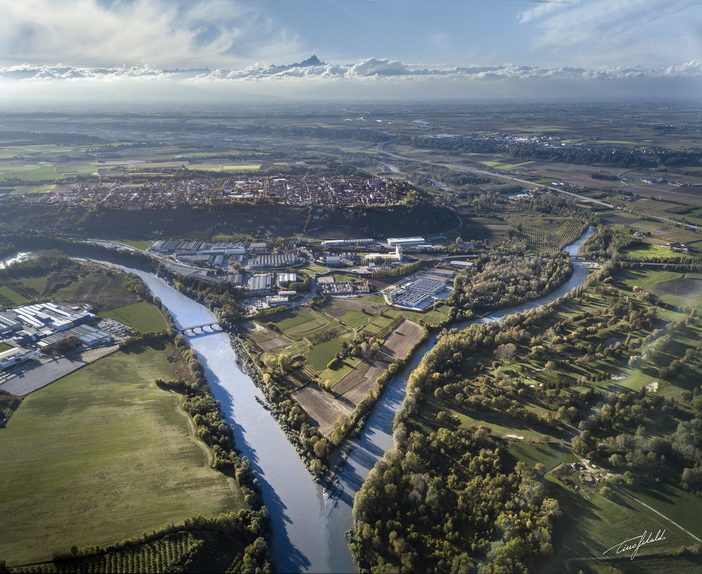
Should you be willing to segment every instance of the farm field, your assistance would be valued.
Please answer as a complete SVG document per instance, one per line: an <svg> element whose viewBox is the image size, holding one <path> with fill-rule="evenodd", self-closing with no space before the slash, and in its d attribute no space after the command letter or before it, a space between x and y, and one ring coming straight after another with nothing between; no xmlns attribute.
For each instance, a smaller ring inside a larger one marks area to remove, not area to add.
<svg viewBox="0 0 702 574"><path fill-rule="evenodd" d="M621 250L622 257L627 258L639 259L664 258L675 258L679 257L683 261L695 256L690 254L675 252L662 246L647 244L643 244Z"/></svg>
<svg viewBox="0 0 702 574"><path fill-rule="evenodd" d="M155 378L171 378L174 366L168 359L175 349L157 340L151 344L116 353L84 368L27 397L0 435L0 456L5 460L0 478L0 553L10 565L50 559L54 551L94 544L105 545L199 514L210 516L244 507L240 492L233 481L209 468L209 450L194 436L193 425L180 407L181 396L157 388Z"/></svg>
<svg viewBox="0 0 702 574"><path fill-rule="evenodd" d="M167 326L162 316L157 308L153 305L144 301L106 311L99 312L98 316L102 318L112 318L135 329L143 333L150 333L163 331Z"/></svg>
<svg viewBox="0 0 702 574"><path fill-rule="evenodd" d="M358 298L331 298L317 310L305 308L272 315L258 322L247 324L244 336L253 350L259 353L266 366L282 376L288 389L325 436L331 433L332 425L341 414L349 414L364 397L369 389L375 388L377 378L385 372L390 362L406 356L408 352L423 336L424 329L383 304ZM354 345L354 338L362 334L367 342L374 341L378 349L373 358L361 356L357 351L333 362L338 354ZM296 366L284 373L278 371L282 355L295 358Z"/></svg>

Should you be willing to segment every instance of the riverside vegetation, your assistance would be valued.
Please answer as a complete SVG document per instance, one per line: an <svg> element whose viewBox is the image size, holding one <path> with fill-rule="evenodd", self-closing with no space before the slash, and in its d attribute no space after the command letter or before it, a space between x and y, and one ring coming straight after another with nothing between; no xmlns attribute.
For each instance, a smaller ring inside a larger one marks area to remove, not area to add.
<svg viewBox="0 0 702 574"><path fill-rule="evenodd" d="M111 453L118 461L125 457L147 465L138 477L123 472L120 481L128 487L132 479L148 484L147 477L157 473L158 455L147 462L142 455L150 432L156 438L160 436L162 423L146 430L144 440L137 442L123 433L119 420L135 420L127 425L133 430L139 427L142 418L165 416L178 430L174 436L188 444L182 416L170 414L173 405L172 392L182 396L178 409L188 418L198 441L207 449L209 462L205 469L178 466L183 477L196 472L208 475L200 477L201 488L211 488L214 503L205 506L216 511L214 515L188 517L164 504L153 516L169 516L180 519L120 542L56 550L53 560L21 566L16 558L4 566L14 572L111 571L138 572L224 570L241 571L272 571L273 566L269 546L269 517L261 499L258 482L247 459L238 457L231 429L203 376L204 369L184 337L175 335L173 319L157 298L153 298L137 276L124 276L126 287L160 309L167 327L160 332L137 333L120 345L120 352L99 361L31 395L0 436L0 448L6 453L29 440L45 441L45 424L34 425L31 433L25 428L28 417L38 415L42 421L51 418L53 429L68 423L73 429L68 446L81 454L84 465L102 472L112 472L99 462L104 452L80 441L83 434L91 432L92 418L74 418L69 409L49 415L41 411L71 399L92 412L104 411L101 434L111 435ZM121 406L115 412L110 397L116 393L128 401L134 389L120 378L131 369L144 369L144 373L174 373L175 377L157 377L151 381L134 378L148 389L140 394L151 396L150 407ZM24 276L30 271L65 271L65 265L75 270L76 264L55 253L30 259L21 269ZM100 539L108 538L111 532L124 532L130 525L153 524L148 504L137 517L126 511L127 519L113 529L107 524L93 527ZM2 488L12 505L28 494L15 475L23 469L13 465L5 470L14 478ZM5 536L4 558L12 555L41 557L48 547L31 550L15 548L14 539L22 530L14 527L12 536ZM179 454L172 450L182 448L169 436L160 438L163 452L178 460ZM80 496L86 500L101 499L96 485L85 484ZM94 539L96 535L81 528L65 530L76 535L76 541ZM117 491L111 499L110 506L128 504L128 500ZM86 482L79 468L70 480L75 484ZM52 457L48 452L44 461L45 469L53 469ZM177 496L187 496L190 489L183 483ZM90 513L80 524L88 528L93 517ZM52 483L59 486L62 479L54 471ZM24 452L37 451L34 447L22 446ZM99 385L90 382L98 371ZM199 452L199 447L192 445L192 456ZM8 526L12 521L7 515L2 522ZM78 387L73 386L73 379L82 381ZM32 463L22 466L31 471ZM57 543L46 542L49 549ZM50 513L60 519L61 513Z"/></svg>
<svg viewBox="0 0 702 574"><path fill-rule="evenodd" d="M618 263L607 263L580 287L551 304L492 323L473 325L461 331L445 331L409 379L405 400L395 422L395 448L378 463L355 500L351 548L361 571L410 570L504 572L526 571L535 567L559 569L567 555L559 545L567 535L597 544L598 514L561 515L559 505L570 508L580 496L572 488L595 500L606 500L632 519L648 520L629 506L615 488L619 485L640 497L654 484L702 495L699 448L702 443L700 324L694 307L701 301L699 293L685 306L675 305L651 291L671 273L622 269ZM560 466L564 455L543 459L553 471L540 462L530 469L518 460L538 445L567 446L577 455L594 462L601 470L583 475ZM692 544L694 540L678 530L669 537L672 544ZM694 530L694 520L678 511L674 519ZM527 434L527 443L517 449L512 443L524 441Z"/></svg>

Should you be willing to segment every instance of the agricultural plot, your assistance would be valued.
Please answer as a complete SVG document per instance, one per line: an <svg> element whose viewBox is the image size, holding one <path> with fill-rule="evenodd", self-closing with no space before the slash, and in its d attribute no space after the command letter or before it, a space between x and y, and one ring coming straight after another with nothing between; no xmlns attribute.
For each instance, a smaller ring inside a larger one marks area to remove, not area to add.
<svg viewBox="0 0 702 574"><path fill-rule="evenodd" d="M180 408L182 396L159 389L154 380L171 378L177 366L168 361L174 349L159 342L133 349L128 353L119 352L90 365L28 396L0 434L0 455L4 461L0 481L0 554L11 564L50 560L54 551L95 544L105 546L195 515L211 516L245 507L242 497L234 482L210 468L210 452L194 433L191 422Z"/></svg>
<svg viewBox="0 0 702 574"><path fill-rule="evenodd" d="M106 311L102 311L97 314L101 318L112 318L137 330L143 333L161 332L167 327L165 321L157 308L153 305L144 301L129 305Z"/></svg>
<svg viewBox="0 0 702 574"><path fill-rule="evenodd" d="M321 434L327 437L331 434L333 423L342 415L349 415L355 406L346 401L337 399L328 394L316 385L310 384L292 393L292 397L299 403L308 415L311 423L315 425L319 430Z"/></svg>
<svg viewBox="0 0 702 574"><path fill-rule="evenodd" d="M330 319L315 311L308 309L302 309L294 312L288 312L281 314L285 318L276 320L275 315L272 321L283 335L296 341L300 340L312 334L316 331L323 329L330 324Z"/></svg>
<svg viewBox="0 0 702 574"><path fill-rule="evenodd" d="M559 251L565 246L573 242L579 238L583 230L583 222L571 219L566 220L543 221L537 220L521 220L517 227L521 226L522 233L527 239L527 245L528 249L541 252L548 253Z"/></svg>
<svg viewBox="0 0 702 574"><path fill-rule="evenodd" d="M20 305L31 300L19 294L18 292L3 284L0 284L0 303L4 306L9 306Z"/></svg>

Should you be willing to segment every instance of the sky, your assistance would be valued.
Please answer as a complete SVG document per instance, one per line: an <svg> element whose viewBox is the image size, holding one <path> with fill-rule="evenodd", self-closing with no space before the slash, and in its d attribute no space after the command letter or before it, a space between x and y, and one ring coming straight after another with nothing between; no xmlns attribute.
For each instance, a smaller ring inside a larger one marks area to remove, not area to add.
<svg viewBox="0 0 702 574"><path fill-rule="evenodd" d="M141 93L155 97L212 98L230 95L281 97L475 98L510 97L596 98L653 97L695 99L702 85L702 2L684 0L119 0L0 0L0 101L13 97L49 97L79 93L105 98L110 93L130 97ZM324 64L303 68L280 68L314 55Z"/></svg>

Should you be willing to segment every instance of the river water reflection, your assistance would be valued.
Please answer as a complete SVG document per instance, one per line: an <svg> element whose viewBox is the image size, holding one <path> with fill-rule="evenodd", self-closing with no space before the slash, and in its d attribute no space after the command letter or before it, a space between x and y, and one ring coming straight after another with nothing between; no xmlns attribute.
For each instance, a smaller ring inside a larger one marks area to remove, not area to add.
<svg viewBox="0 0 702 574"><path fill-rule="evenodd" d="M370 470L392 445L392 426L395 414L403 401L407 379L436 340L434 334L389 384L371 415L361 436L352 441L355 447L340 477L344 488L337 507L327 517L324 511L321 487L316 484L273 417L257 403L254 397L265 398L248 377L236 367L236 358L226 334L214 333L192 338L190 342L205 367L207 380L230 421L234 423L236 444L258 473L263 492L263 499L272 516L274 558L279 572L356 572L343 534L351 527L353 498L362 485ZM181 294L156 276L136 269L124 268L139 275L170 311L179 327L185 328L217 320L208 309ZM576 264L574 273L567 283L546 297L518 306L495 312L480 321L493 321L510 314L520 312L552 302L583 282L588 271L580 264ZM591 227L579 240L566 249L571 255L594 231ZM462 329L471 323L455 326Z"/></svg>

